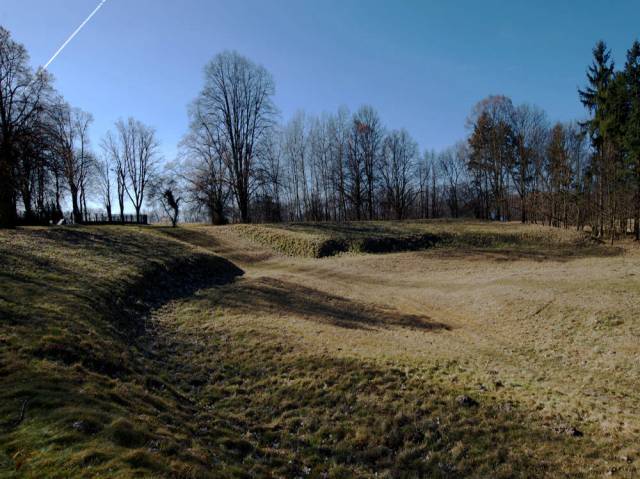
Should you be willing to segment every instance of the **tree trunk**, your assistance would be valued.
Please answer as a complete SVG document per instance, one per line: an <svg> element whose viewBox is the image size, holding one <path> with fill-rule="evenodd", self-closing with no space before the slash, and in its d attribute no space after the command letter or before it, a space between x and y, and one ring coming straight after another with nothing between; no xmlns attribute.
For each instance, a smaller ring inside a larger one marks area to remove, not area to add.
<svg viewBox="0 0 640 479"><path fill-rule="evenodd" d="M249 209L248 200L247 196L245 192L241 192L239 196L239 205L241 220L242 223L250 223Z"/></svg>
<svg viewBox="0 0 640 479"><path fill-rule="evenodd" d="M82 223L82 215L80 211L78 200L78 193L76 188L70 188L70 190L72 201L72 210L74 223L78 224Z"/></svg>
<svg viewBox="0 0 640 479"><path fill-rule="evenodd" d="M224 214L224 206L222 201L218 197L210 202L209 207L209 212L212 225L222 225L227 224L227 220Z"/></svg>
<svg viewBox="0 0 640 479"><path fill-rule="evenodd" d="M640 171L637 172L638 178L637 183L637 189L635 197L635 207L634 228L635 240L640 242Z"/></svg>
<svg viewBox="0 0 640 479"><path fill-rule="evenodd" d="M13 175L10 156L7 146L0 147L0 228L15 228L17 221L15 198L12 179Z"/></svg>
<svg viewBox="0 0 640 479"><path fill-rule="evenodd" d="M0 173L0 228L13 228L16 226L17 218L16 209L12 191L11 184L3 173Z"/></svg>

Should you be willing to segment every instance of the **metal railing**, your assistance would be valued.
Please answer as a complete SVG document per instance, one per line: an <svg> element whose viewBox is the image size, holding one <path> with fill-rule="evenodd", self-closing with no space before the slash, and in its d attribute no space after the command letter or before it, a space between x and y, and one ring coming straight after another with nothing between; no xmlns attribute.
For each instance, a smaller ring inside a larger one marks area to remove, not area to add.
<svg viewBox="0 0 640 479"><path fill-rule="evenodd" d="M106 214L86 214L83 219L82 224L140 224L144 225L148 224L148 214L142 214L138 217L134 214L119 215L119 214L112 215L110 219Z"/></svg>

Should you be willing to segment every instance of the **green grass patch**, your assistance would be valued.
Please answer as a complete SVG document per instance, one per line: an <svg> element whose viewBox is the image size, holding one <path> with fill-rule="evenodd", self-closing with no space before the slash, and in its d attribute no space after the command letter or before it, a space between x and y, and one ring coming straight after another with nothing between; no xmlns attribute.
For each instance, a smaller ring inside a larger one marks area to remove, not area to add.
<svg viewBox="0 0 640 479"><path fill-rule="evenodd" d="M173 456L164 456L158 461L147 451L157 444L174 441L192 412L179 392L148 380L161 359L154 354L145 316L154 306L170 298L188 295L201 286L230 279L241 272L228 262L211 254L166 238L158 228L66 227L62 228L31 228L0 232L0 477L132 477L155 462L167 471L191 468L191 461L180 456L181 447L177 447ZM146 452L128 454L139 449Z"/></svg>

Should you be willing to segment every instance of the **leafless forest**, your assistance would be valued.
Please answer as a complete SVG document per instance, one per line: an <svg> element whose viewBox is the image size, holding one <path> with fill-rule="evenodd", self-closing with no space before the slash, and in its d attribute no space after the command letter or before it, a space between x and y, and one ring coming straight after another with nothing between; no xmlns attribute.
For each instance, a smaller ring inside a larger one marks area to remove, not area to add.
<svg viewBox="0 0 640 479"><path fill-rule="evenodd" d="M568 123L553 122L542 109L530 104L514 104L507 96L489 95L472 107L467 120L468 137L438 153L416 143L406 130L387 126L373 106L365 105L352 112L345 108L316 117L301 111L283 124L273 100L276 84L267 70L235 52L218 53L204 68L204 85L188 108L190 120L176 158L160 158L159 141L153 127L131 118L118 121L96 146L88 141L92 115L65 103L46 71L32 71L25 48L4 29L0 31L0 225L51 223L65 216L80 223L99 211L116 223L129 208L139 215L146 205L157 220L207 221L217 225L232 222L325 221L459 217L541 223L559 227L589 228L596 236L613 238L629 232L640 238L640 43L631 45L622 68L616 69L604 42L596 44L583 88L575 93L585 108L585 118Z"/></svg>

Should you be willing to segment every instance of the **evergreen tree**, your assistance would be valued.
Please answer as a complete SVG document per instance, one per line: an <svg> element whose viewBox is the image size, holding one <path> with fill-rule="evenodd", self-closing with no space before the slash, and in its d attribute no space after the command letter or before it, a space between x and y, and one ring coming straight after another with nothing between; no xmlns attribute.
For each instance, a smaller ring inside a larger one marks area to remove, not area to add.
<svg viewBox="0 0 640 479"><path fill-rule="evenodd" d="M579 90L579 96L582 103L591 114L591 118L583 124L589 134L592 147L594 151L591 167L592 174L598 179L596 196L597 224L593 229L600 237L604 232L605 186L607 179L607 159L602 131L603 125L603 120L606 116L606 107L608 90L614 75L615 68L614 63L611 59L611 52L603 41L599 41L593 49L593 61L587 72L588 86L583 90Z"/></svg>
<svg viewBox="0 0 640 479"><path fill-rule="evenodd" d="M624 72L628 96L628 114L624 134L624 147L626 151L628 164L631 172L634 178L634 232L636 240L640 240L640 43L636 40L628 51Z"/></svg>
<svg viewBox="0 0 640 479"><path fill-rule="evenodd" d="M614 63L611 59L611 53L604 41L599 41L593 49L593 62L587 71L588 86L583 90L579 90L580 101L592 115L592 118L585 123L591 135L594 146L600 146L601 142L601 133L600 128L609 86L614 76L615 67Z"/></svg>

